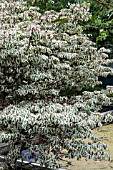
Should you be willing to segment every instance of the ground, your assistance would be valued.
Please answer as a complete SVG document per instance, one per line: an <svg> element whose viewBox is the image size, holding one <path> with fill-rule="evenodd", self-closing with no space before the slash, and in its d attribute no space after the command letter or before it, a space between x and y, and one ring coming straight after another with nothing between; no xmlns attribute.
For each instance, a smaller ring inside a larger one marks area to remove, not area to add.
<svg viewBox="0 0 113 170"><path fill-rule="evenodd" d="M86 160L82 158L82 159L78 161L75 159L71 159L67 161L70 161L71 165L70 165L65 162L61 163L65 166L62 167L65 168L68 170L112 170L113 168L113 124L111 124L109 125L104 126L99 129L97 129L93 130L94 134L98 137L101 142L104 143L108 144L109 147L107 151L106 152L110 153L111 157L111 161L104 160L102 161L88 160L87 162Z"/></svg>

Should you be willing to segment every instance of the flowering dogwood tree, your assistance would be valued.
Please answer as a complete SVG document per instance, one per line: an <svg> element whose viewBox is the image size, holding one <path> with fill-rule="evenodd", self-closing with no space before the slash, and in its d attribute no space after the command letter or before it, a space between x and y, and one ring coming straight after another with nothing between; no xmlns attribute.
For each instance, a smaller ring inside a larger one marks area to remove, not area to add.
<svg viewBox="0 0 113 170"><path fill-rule="evenodd" d="M112 87L109 87L105 90L98 92L83 92L83 96L77 96L69 100L66 96L62 97L59 95L62 89L73 88L75 92L75 94L84 88L93 87L99 84L98 76L106 76L113 73L113 69L105 66L113 60L107 59L109 50L103 48L96 50L95 45L86 35L82 33L82 28L79 23L81 21L86 21L89 19L90 15L88 7L89 5L85 3L81 4L73 4L67 9L63 9L59 12L52 11L47 11L43 14L40 14L37 7L32 7L28 8L25 1L8 1L2 0L0 3L0 81L0 94L6 99L12 99L13 103L4 109L0 115L0 127L2 131L0 135L0 142L9 142L10 146L9 152L7 155L7 161L10 165L10 166L15 164L16 159L21 157L22 150L29 147L34 152L38 152L37 162L46 166L55 169L55 167L60 167L58 162L63 156L67 156L70 158L77 157L78 160L82 157L105 159L106 153L102 151L108 147L104 144L100 144L90 130L97 126L101 126L103 122L111 122L113 119L112 115L108 114L100 115L98 112L102 104L111 104L113 100L106 95L113 92ZM90 138L91 142L87 143L83 140L86 138ZM32 142L31 138L36 138L36 142ZM62 149L66 149L66 153L62 153Z"/></svg>

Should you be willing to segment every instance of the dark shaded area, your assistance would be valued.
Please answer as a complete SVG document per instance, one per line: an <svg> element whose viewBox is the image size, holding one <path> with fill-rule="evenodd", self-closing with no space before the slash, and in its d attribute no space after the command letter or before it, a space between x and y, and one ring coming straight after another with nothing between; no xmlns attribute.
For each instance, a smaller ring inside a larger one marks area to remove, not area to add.
<svg viewBox="0 0 113 170"><path fill-rule="evenodd" d="M102 114L102 112L111 111L113 110L113 105L102 105L102 107L100 111Z"/></svg>
<svg viewBox="0 0 113 170"><path fill-rule="evenodd" d="M50 168L48 168L37 166L38 167L34 166L28 165L23 164L25 165L18 164L16 168L16 170L50 170Z"/></svg>
<svg viewBox="0 0 113 170"><path fill-rule="evenodd" d="M105 88L107 85L112 85L113 87L113 76L109 75L105 78L106 77L99 77L99 81L103 82L102 83L102 84L97 87Z"/></svg>

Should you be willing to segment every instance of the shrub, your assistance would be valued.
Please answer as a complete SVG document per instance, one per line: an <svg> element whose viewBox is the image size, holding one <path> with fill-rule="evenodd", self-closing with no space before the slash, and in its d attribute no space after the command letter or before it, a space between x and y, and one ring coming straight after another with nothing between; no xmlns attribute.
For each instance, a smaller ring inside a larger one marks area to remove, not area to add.
<svg viewBox="0 0 113 170"><path fill-rule="evenodd" d="M4 96L5 100L9 98L10 104L12 99L13 103L4 109L0 117L0 127L3 131L0 135L1 142L9 142L10 146L10 150L7 156L7 161L9 162L10 166L15 164L16 159L21 156L21 151L27 147L39 152L38 161L45 166L58 167L58 160L64 156L61 150L63 148L67 150L66 156L79 159L82 157L86 157L90 158L97 157L102 160L106 155L102 150L106 148L106 144L94 143L97 141L96 137L92 134L91 130L97 126L101 126L101 123L106 121L111 122L113 118L110 114L102 115L95 113L99 110L102 103L112 103L112 98L109 99L106 95L109 91L111 94L112 88L98 92L84 92L82 96L75 96L75 99L69 99L66 97L59 96L60 91L67 88L72 89L73 87L75 94L85 88L93 87L101 82L98 81L98 76L106 76L113 73L112 68L104 66L113 61L107 59L109 50L102 48L97 50L94 43L90 41L86 35L82 33L82 28L79 23L79 21L87 21L90 15L87 3L79 4L72 4L68 9L63 9L59 12L52 11L47 11L43 14L40 14L37 7L30 7L29 10L25 1L18 1L12 2L2 0L0 3L1 12L0 39L0 63L1 67L0 72L1 77L0 82L0 93ZM36 137L43 139L36 144L32 144L31 138ZM87 137L91 139L91 142L87 143L83 140Z"/></svg>

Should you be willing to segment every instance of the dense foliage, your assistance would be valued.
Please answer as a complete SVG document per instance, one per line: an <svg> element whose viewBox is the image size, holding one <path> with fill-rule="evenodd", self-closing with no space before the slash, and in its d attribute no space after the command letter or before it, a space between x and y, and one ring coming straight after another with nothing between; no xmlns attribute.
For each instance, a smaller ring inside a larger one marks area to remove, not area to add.
<svg viewBox="0 0 113 170"><path fill-rule="evenodd" d="M0 93L2 93L4 98L7 97L15 99L19 96L27 96L28 98L35 97L44 97L50 94L54 96L59 93L61 89L66 88L74 88L76 93L84 88L93 87L99 84L98 80L98 76L107 76L111 72L112 74L112 69L101 65L104 64L108 64L113 61L105 58L109 57L103 51L108 52L103 48L97 51L94 43L89 40L86 35L81 34L82 32L82 28L79 24L82 20L87 21L90 16L88 11L88 7L86 4L82 7L78 4L74 12L74 7L72 4L70 9L60 10L62 11L58 13L54 11L48 11L44 14L40 14L35 7L33 9L32 7L27 11L27 6L14 6L14 3L10 4L10 8L14 9L9 9L8 5L4 3L3 9L9 12L1 14L1 49L0 53L1 57L0 63L1 65L1 69L0 71L1 77L0 81L1 85ZM80 6L82 11L79 11Z"/></svg>
<svg viewBox="0 0 113 170"><path fill-rule="evenodd" d="M76 94L84 88L93 87L101 82L98 81L98 76L106 76L113 73L113 69L105 66L113 61L108 59L107 60L109 51L104 48L97 49L92 41L84 34L80 23L88 21L91 16L89 12L89 4L85 3L79 4L72 4L67 8L63 9L58 12L51 10L41 14L37 7L29 7L26 1L16 1L14 2L2 0L0 3L0 67L0 93L5 100L9 100L10 105L4 109L0 115L0 126L1 130L0 138L1 142L9 142L10 146L10 150L7 156L7 161L11 167L15 164L16 159L21 157L22 149L29 148L34 152L39 152L37 159L39 163L53 168L59 167L59 161L63 156L74 157L78 159L82 157L103 159L108 155L103 151L108 147L104 144L100 144L90 130L97 126L101 126L103 122L111 122L113 118L110 114L100 115L99 110L102 104L111 104L113 99L106 96L113 93L113 88L109 87L105 90L97 92L83 92L83 96L76 96L72 99L60 96L61 91L66 88L73 88ZM36 137L37 137L36 143L32 143L30 139ZM92 140L88 143L84 141L85 137ZM62 153L62 149L66 149L66 154Z"/></svg>
<svg viewBox="0 0 113 170"><path fill-rule="evenodd" d="M89 22L88 23L84 25L86 30L86 32L90 32L92 35L92 39L96 42L98 47L99 47L106 43L107 40L109 43L113 43L112 38L111 38L113 35L113 4L111 0L100 1L96 0L91 0L90 3L90 10L92 14L92 16Z"/></svg>
<svg viewBox="0 0 113 170"><path fill-rule="evenodd" d="M85 32L86 33L90 33L92 36L92 40L96 42L98 47L102 46L103 44L103 40L104 42L108 41L111 43L113 43L112 39L109 37L113 36L113 5L112 0L63 0L59 1L55 0L51 1L53 0L36 0L32 2L30 1L28 1L28 6L30 6L32 5L40 7L40 12L45 12L43 11L54 9L52 10L58 11L63 8L65 8L69 6L69 4L76 3L80 3L87 2L89 3L90 11L92 15L92 16L88 22L82 22L81 25L82 25Z"/></svg>

